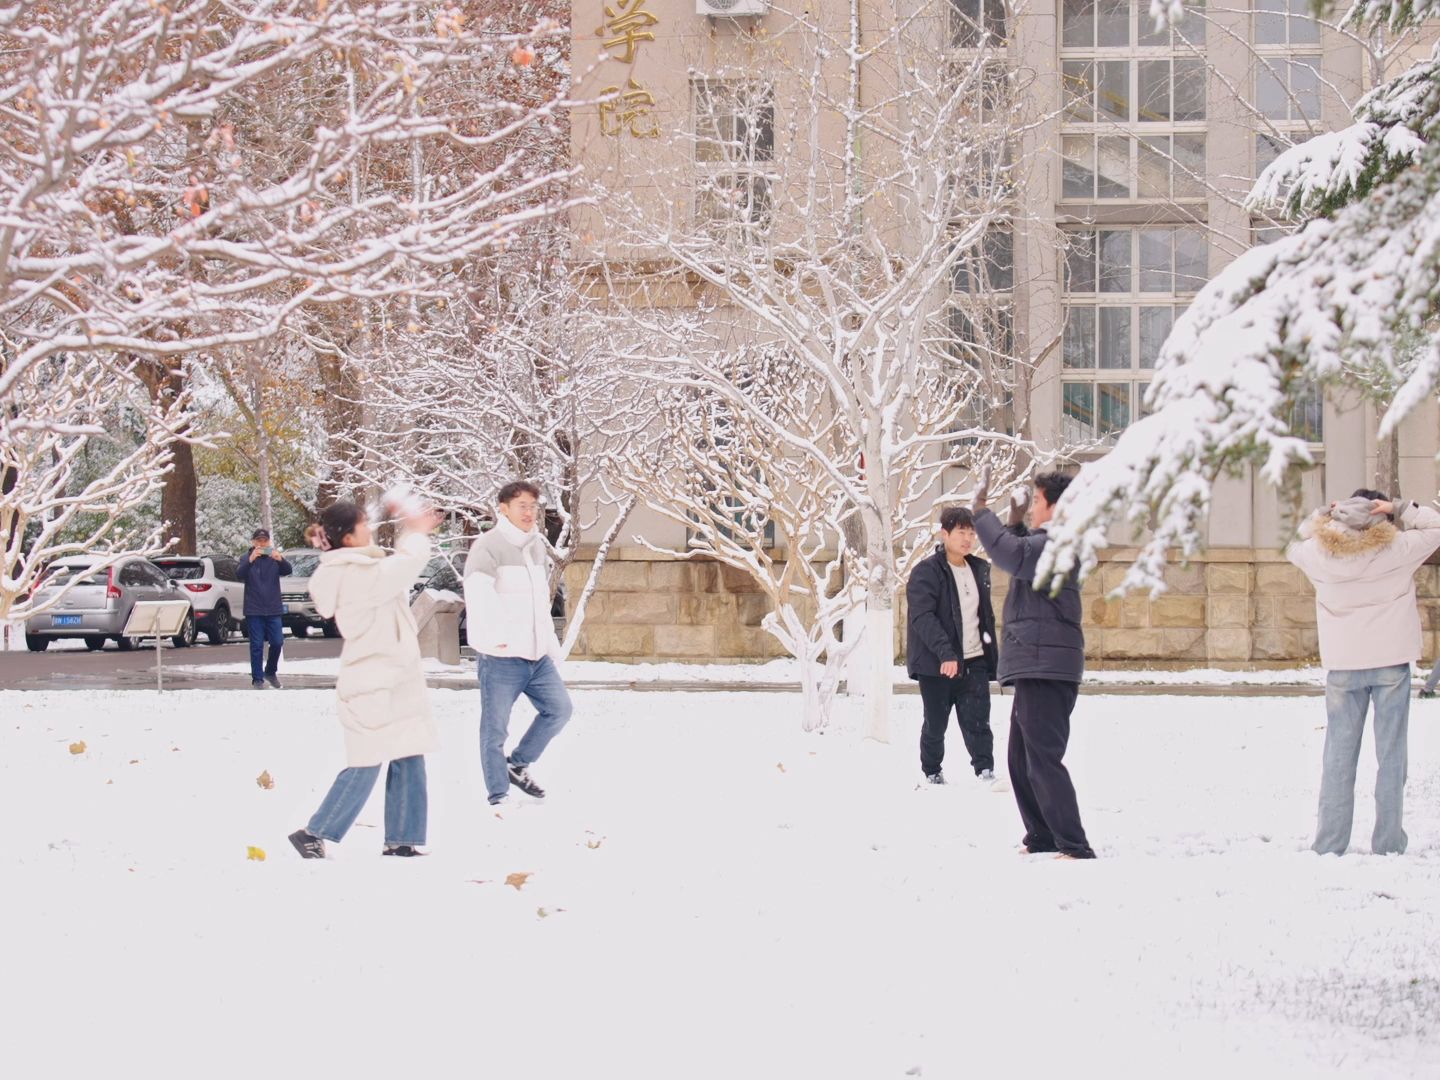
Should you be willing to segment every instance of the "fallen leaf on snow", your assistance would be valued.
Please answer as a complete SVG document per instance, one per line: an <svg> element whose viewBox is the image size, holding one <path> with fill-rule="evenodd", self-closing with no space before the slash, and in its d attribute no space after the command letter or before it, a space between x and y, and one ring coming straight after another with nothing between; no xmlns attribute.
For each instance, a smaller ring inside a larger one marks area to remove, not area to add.
<svg viewBox="0 0 1440 1080"><path fill-rule="evenodd" d="M264 850L255 846L247 846L246 851L247 859L253 861L265 861L266 855Z"/></svg>
<svg viewBox="0 0 1440 1080"><path fill-rule="evenodd" d="M601 840L586 840L586 847L592 850L597 849L601 846L602 842Z"/></svg>
<svg viewBox="0 0 1440 1080"><path fill-rule="evenodd" d="M777 770L782 773L786 773L786 769L783 763L777 763L776 766Z"/></svg>
<svg viewBox="0 0 1440 1080"><path fill-rule="evenodd" d="M271 790L274 786L274 780L266 769L256 778L256 782L259 787L265 790Z"/></svg>
<svg viewBox="0 0 1440 1080"><path fill-rule="evenodd" d="M127 763L131 765L140 764L140 759L132 759Z"/></svg>
<svg viewBox="0 0 1440 1080"><path fill-rule="evenodd" d="M545 907L537 908L537 916L542 919L549 917L550 913Z"/></svg>
<svg viewBox="0 0 1440 1080"><path fill-rule="evenodd" d="M69 753L73 755L79 755L84 753L87 749L87 745L83 740L69 743Z"/></svg>
<svg viewBox="0 0 1440 1080"><path fill-rule="evenodd" d="M517 891L521 890L531 876L531 872L514 872L507 875L504 884L514 887Z"/></svg>

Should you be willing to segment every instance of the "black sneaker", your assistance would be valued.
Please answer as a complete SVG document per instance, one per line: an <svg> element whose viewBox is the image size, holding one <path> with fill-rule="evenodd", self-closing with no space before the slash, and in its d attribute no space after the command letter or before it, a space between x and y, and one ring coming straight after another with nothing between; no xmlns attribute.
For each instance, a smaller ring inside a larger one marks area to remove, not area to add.
<svg viewBox="0 0 1440 1080"><path fill-rule="evenodd" d="M264 681L272 688L277 689L281 689L282 687L277 675L273 674L267 674Z"/></svg>
<svg viewBox="0 0 1440 1080"><path fill-rule="evenodd" d="M1421 699L1434 699L1437 695L1436 691L1422 689L1417 696Z"/></svg>
<svg viewBox="0 0 1440 1080"><path fill-rule="evenodd" d="M517 766L507 760L507 769L510 782L526 794L537 799L545 799L545 791L534 780L530 775L526 766Z"/></svg>
<svg viewBox="0 0 1440 1080"><path fill-rule="evenodd" d="M325 848L323 840L309 833L304 828L289 835L288 839L303 858L309 859L320 858L325 858Z"/></svg>
<svg viewBox="0 0 1440 1080"><path fill-rule="evenodd" d="M382 850L382 855L386 856L409 857L419 857L429 854L420 850L415 845L403 844L397 844L399 845L387 846Z"/></svg>
<svg viewBox="0 0 1440 1080"><path fill-rule="evenodd" d="M936 785L943 785L947 783L942 771L938 771L934 773L925 775L928 783Z"/></svg>

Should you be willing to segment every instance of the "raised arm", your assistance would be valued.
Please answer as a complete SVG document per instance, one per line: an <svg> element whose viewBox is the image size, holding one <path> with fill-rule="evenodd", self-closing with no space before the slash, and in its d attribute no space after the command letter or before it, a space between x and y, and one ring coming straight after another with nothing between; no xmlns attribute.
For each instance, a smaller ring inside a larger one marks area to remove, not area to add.
<svg viewBox="0 0 1440 1080"><path fill-rule="evenodd" d="M990 509L981 509L975 516L975 526L977 534L992 563L1013 576L1020 572L1036 540L1030 536L1018 536L1007 529Z"/></svg>

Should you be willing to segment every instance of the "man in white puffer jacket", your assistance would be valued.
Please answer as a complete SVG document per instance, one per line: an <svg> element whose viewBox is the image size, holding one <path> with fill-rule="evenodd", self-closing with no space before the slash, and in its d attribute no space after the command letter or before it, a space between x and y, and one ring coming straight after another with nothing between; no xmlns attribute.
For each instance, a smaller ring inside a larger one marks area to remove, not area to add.
<svg viewBox="0 0 1440 1080"><path fill-rule="evenodd" d="M545 793L527 771L572 715L572 704L557 667L561 651L550 614L549 561L545 541L537 529L540 489L524 480L506 484L498 494L499 514L495 527L475 540L468 554L464 574L468 641L478 654L477 674L482 696L480 739L482 767L490 804L502 804L512 783L531 797L544 798ZM537 717L507 759L505 749L511 711L521 693L537 708Z"/></svg>
<svg viewBox="0 0 1440 1080"><path fill-rule="evenodd" d="M1300 539L1287 547L1286 558L1306 574L1315 587L1318 637L1322 665L1327 669L1326 705L1328 717L1316 838L1311 849L1320 854L1344 854L1352 831L1355 778L1366 713L1373 699L1377 759L1376 814L1371 850L1377 854L1403 854L1409 841L1401 824L1406 777L1411 664L1421 656L1422 640L1414 573L1440 545L1440 513L1411 502L1390 503L1383 493L1362 489L1349 499L1317 512L1301 526ZM1393 523L1397 514L1406 531L1398 531Z"/></svg>

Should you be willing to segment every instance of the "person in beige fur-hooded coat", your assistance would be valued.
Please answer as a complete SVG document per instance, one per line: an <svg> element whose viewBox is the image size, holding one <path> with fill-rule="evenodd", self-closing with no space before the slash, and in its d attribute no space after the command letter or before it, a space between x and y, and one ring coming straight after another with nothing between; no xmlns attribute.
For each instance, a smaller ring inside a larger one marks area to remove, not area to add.
<svg viewBox="0 0 1440 1080"><path fill-rule="evenodd" d="M431 714L416 625L408 603L409 589L430 556L429 535L439 520L433 513L417 512L404 522L404 531L392 556L372 543L368 521L356 505L342 502L323 513L321 526L309 532L313 543L325 549L309 587L320 615L335 619L344 640L336 684L337 710L344 737L347 764L307 826L289 837L304 858L324 858L326 841L339 841L348 832L372 791L382 766L387 765L384 855L413 856L425 842L428 808L424 754L437 748L437 732Z"/></svg>
<svg viewBox="0 0 1440 1080"><path fill-rule="evenodd" d="M1383 493L1362 489L1350 498L1314 513L1300 529L1300 538L1286 549L1287 559L1306 574L1315 588L1320 659L1327 670L1326 695L1327 721L1316 837L1311 849L1321 854L1343 854L1348 848L1353 822L1355 778L1366 716L1372 704L1378 769L1375 792L1376 814L1371 850L1377 854L1401 854L1409 841L1401 823L1408 761L1408 717L1412 663L1421 655L1422 639L1414 573L1440 545L1440 513L1412 502L1390 502Z"/></svg>

